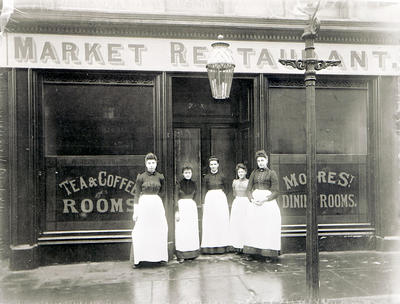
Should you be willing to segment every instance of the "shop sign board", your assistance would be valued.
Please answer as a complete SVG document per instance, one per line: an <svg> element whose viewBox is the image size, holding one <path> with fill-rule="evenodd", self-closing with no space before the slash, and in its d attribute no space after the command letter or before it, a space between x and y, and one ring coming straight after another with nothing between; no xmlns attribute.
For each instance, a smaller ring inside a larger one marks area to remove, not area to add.
<svg viewBox="0 0 400 304"><path fill-rule="evenodd" d="M72 166L64 166L57 171L55 197L55 205L49 207L51 221L60 222L79 222L130 221L132 218L134 199L135 180L142 167L117 166L84 166L80 167ZM364 182L358 164L330 164L328 165L318 165L317 182L317 192L318 216L357 216L363 214L367 211ZM281 164L279 168L279 186L280 194L278 201L283 216L305 216L307 204L306 171L306 164Z"/></svg>
<svg viewBox="0 0 400 304"><path fill-rule="evenodd" d="M317 165L317 192L318 214L322 216L326 215L331 216L356 215L366 210L366 202L360 186L360 173L358 164L331 164L327 165ZM305 216L307 204L307 185L306 164L297 164L283 165L281 164L279 170L280 174L279 183L279 187L281 195L278 199L283 215L288 216Z"/></svg>
<svg viewBox="0 0 400 304"><path fill-rule="evenodd" d="M135 182L139 168L134 168L126 166L108 166L103 168L98 166L84 166L79 168L75 166L66 166L58 169L56 183L56 194L55 219L57 222L68 221L104 221L131 220L133 211Z"/></svg>
<svg viewBox="0 0 400 304"><path fill-rule="evenodd" d="M172 39L121 37L86 36L10 33L5 33L0 39L0 67L42 68L47 69L86 69L160 71L205 72L208 54L211 49L211 40ZM318 73L322 74L359 75L400 75L400 45L395 45L315 43L317 57L326 60L341 60L339 67L325 69ZM302 72L280 64L278 59L299 59L304 58L304 43L265 41L228 41L236 64L235 73L274 73L297 74Z"/></svg>

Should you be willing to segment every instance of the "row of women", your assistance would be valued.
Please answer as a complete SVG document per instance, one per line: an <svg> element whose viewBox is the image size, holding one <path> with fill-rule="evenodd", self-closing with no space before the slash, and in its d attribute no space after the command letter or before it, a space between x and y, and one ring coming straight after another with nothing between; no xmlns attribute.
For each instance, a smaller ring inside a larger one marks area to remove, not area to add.
<svg viewBox="0 0 400 304"><path fill-rule="evenodd" d="M175 194L175 239L176 255L179 260L196 258L200 253L209 254L224 253L231 249L252 256L276 258L280 254L281 238L281 219L280 210L276 201L278 194L278 179L275 171L268 168L268 157L264 150L256 152L256 159L258 168L253 171L247 180L247 167L241 163L236 166L237 179L233 180L232 187L234 198L230 212L226 194L228 186L224 176L219 169L219 160L215 156L209 159L209 172L203 177L203 212L201 245L199 236L197 204L194 200L197 189L196 183L192 179L192 168L186 165L182 170L182 179L177 183ZM133 217L135 224L132 234L132 258L135 266L142 262L168 262L168 228L162 199L165 189L164 175L156 171L157 163L157 156L150 152L145 158L146 171L138 175L136 183L134 212Z"/></svg>

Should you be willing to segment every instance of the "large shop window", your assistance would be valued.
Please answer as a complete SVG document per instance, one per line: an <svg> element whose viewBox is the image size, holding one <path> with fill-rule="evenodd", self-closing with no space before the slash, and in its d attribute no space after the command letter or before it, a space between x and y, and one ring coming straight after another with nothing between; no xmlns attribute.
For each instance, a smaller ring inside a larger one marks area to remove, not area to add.
<svg viewBox="0 0 400 304"><path fill-rule="evenodd" d="M368 121L368 90L367 83L362 81L319 81L316 88L317 154L319 223L361 223L369 221L367 191ZM285 224L305 224L306 192L306 113L305 88L295 82L279 80L271 82L269 92L268 128L271 147L271 164L278 171L280 179L280 190L282 194L279 199L282 207Z"/></svg>
<svg viewBox="0 0 400 304"><path fill-rule="evenodd" d="M153 87L149 86L100 84L71 83L67 84L46 84L44 98L48 101L45 106L46 136L46 155L124 155L145 154L153 149Z"/></svg>
<svg viewBox="0 0 400 304"><path fill-rule="evenodd" d="M67 73L48 72L43 75L40 99L42 128L42 157L45 171L44 200L43 213L45 217L43 231L52 231L128 229L132 228L132 220L135 181L138 173L144 169L144 155L150 151L154 151L156 139L156 126L155 111L157 102L156 77L152 76L98 72L86 73L75 72Z"/></svg>

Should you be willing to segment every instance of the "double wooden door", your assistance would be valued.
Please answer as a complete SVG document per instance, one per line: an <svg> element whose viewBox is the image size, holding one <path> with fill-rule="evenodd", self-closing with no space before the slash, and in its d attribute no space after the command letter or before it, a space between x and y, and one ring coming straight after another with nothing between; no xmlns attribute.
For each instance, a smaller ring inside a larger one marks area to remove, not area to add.
<svg viewBox="0 0 400 304"><path fill-rule="evenodd" d="M200 204L201 194L201 185L203 176L208 172L208 160L211 155L218 157L220 165L219 169L225 176L230 187L232 181L235 177L235 167L238 162L243 162L243 143L241 142L238 128L233 125L213 125L209 124L195 127L178 127L174 128L174 161L175 181L181 180L182 174L182 167L186 164L190 164L193 168L193 179L196 183L199 190L196 199Z"/></svg>

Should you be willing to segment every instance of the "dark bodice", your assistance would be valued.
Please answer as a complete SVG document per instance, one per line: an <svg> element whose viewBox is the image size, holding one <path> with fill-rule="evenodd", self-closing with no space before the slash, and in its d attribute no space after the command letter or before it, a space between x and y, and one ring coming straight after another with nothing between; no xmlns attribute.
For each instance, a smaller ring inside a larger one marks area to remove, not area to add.
<svg viewBox="0 0 400 304"><path fill-rule="evenodd" d="M164 185L165 181L164 175L158 172L150 173L146 171L146 172L138 175L135 186L135 203L139 203L138 202L140 195L147 194L158 194L163 200L164 192L165 194L165 189Z"/></svg>
<svg viewBox="0 0 400 304"><path fill-rule="evenodd" d="M216 174L208 173L204 176L203 183L203 185L204 193L210 190L222 189L225 193L227 189L226 185L225 176L221 173L218 171Z"/></svg>
<svg viewBox="0 0 400 304"><path fill-rule="evenodd" d="M250 176L249 181L247 188L247 192L249 199L252 199L252 192L257 189L264 190L271 190L274 200L278 195L278 179L277 175L275 171L267 168L263 169L258 168L253 171Z"/></svg>
<svg viewBox="0 0 400 304"><path fill-rule="evenodd" d="M197 189L195 182L191 180L183 179L177 183L175 189L175 202L176 202L180 199L194 199L195 194Z"/></svg>

